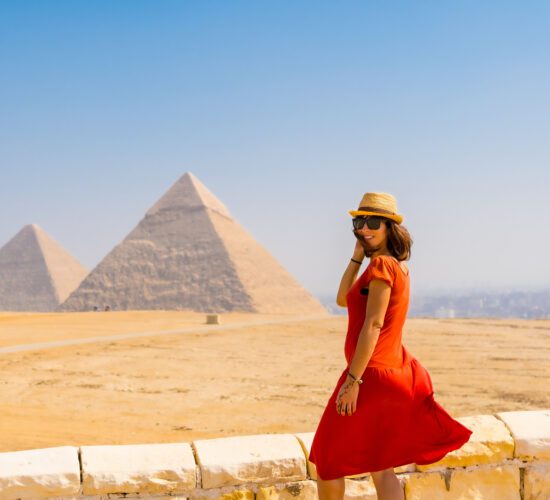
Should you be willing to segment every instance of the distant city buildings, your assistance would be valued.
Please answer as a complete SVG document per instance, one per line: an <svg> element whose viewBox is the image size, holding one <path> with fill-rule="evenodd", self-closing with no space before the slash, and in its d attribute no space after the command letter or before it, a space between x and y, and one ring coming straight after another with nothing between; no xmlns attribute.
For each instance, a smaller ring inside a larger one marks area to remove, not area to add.
<svg viewBox="0 0 550 500"><path fill-rule="evenodd" d="M452 293L412 296L408 313L408 317L461 318L492 317L499 318L550 319L550 289L539 291L524 291L498 292ZM335 297L325 296L318 297L331 314L346 314L346 309L336 305Z"/></svg>

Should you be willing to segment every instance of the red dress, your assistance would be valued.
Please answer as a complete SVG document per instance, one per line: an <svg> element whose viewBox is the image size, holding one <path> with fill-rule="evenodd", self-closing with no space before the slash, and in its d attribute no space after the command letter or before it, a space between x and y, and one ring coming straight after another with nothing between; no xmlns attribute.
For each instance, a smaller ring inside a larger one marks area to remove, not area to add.
<svg viewBox="0 0 550 500"><path fill-rule="evenodd" d="M450 416L447 412L434 398L433 387L429 372L402 344L402 328L405 321L409 303L409 276L393 256L382 255L373 258L364 272L354 283L347 294L348 326L344 349L347 365L340 376L323 413L313 439L309 458L316 466L318 476L324 480L365 473L413 463L428 464L440 460L449 452L459 448L469 440L472 431ZM352 360L361 329L365 320L369 281L380 278L392 287L390 300L376 346L362 376L363 383L359 388L356 412L351 415L341 415L337 413L335 401Z"/></svg>

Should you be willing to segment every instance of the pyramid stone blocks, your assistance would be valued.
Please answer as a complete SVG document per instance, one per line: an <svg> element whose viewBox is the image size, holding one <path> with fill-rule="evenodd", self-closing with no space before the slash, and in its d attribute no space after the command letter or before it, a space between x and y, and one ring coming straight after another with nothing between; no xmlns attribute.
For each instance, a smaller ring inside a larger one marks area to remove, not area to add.
<svg viewBox="0 0 550 500"><path fill-rule="evenodd" d="M325 308L313 297L241 226L233 218L225 206L191 173L186 173L146 213L144 217L125 239L108 254L58 309L64 311L84 311L107 305L116 310L190 310L206 312L240 311L270 313L307 314L326 314Z"/></svg>
<svg viewBox="0 0 550 500"><path fill-rule="evenodd" d="M7 244L0 248L0 310L7 311L51 311L58 307L80 283L87 274L87 270L73 257L36 224L25 225Z"/></svg>

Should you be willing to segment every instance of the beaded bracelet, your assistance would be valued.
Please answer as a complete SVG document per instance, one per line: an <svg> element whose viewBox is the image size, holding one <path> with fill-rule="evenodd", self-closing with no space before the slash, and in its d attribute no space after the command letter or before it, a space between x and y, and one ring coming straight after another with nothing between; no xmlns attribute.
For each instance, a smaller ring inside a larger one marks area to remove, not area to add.
<svg viewBox="0 0 550 500"><path fill-rule="evenodd" d="M354 384L356 381L358 384L362 384L363 382L361 378L357 378L348 371L347 370L347 374L354 380Z"/></svg>

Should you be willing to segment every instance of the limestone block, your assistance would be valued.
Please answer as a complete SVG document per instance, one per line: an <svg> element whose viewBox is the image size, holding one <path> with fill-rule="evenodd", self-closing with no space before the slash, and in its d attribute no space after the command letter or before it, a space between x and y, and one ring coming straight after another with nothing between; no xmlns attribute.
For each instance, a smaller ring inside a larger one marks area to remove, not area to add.
<svg viewBox="0 0 550 500"><path fill-rule="evenodd" d="M256 483L271 483L297 481L306 479L306 460L300 444L294 435L288 434L259 434L257 435L235 436L220 438L194 441L193 445L196 451L197 459L201 472L203 488L215 488L223 486L236 485L249 482Z"/></svg>
<svg viewBox="0 0 550 500"><path fill-rule="evenodd" d="M545 500L550 499L550 462L531 462L525 467L524 480L524 500Z"/></svg>
<svg viewBox="0 0 550 500"><path fill-rule="evenodd" d="M507 459L513 458L514 446L514 441L508 429L501 420L492 415L476 415L474 416L460 417L456 419L473 431L468 442L458 449L450 452L442 459L431 464L415 466L419 472L450 467L460 467L487 464L497 464Z"/></svg>
<svg viewBox="0 0 550 500"><path fill-rule="evenodd" d="M148 500L189 500L189 496L185 495L144 495L137 493L132 493L130 494L118 494L96 495L87 495L66 497L68 496L60 497L48 497L47 500L121 500L125 499Z"/></svg>
<svg viewBox="0 0 550 500"><path fill-rule="evenodd" d="M219 500L254 500L255 496L253 492L248 490L236 490L232 492L224 494L219 497Z"/></svg>
<svg viewBox="0 0 550 500"><path fill-rule="evenodd" d="M255 500L255 493L250 489L238 487L225 487L223 488L219 488L207 490L197 490L190 495L189 500Z"/></svg>
<svg viewBox="0 0 550 500"><path fill-rule="evenodd" d="M550 459L550 410L520 411L501 412L496 414L507 426L510 430L515 441L515 456L519 458L535 458L547 460Z"/></svg>
<svg viewBox="0 0 550 500"><path fill-rule="evenodd" d="M451 480L451 493L460 499L480 499L491 498L502 500L520 500L520 472L519 467L515 464L483 466L478 468L466 469L457 469L452 471Z"/></svg>
<svg viewBox="0 0 550 500"><path fill-rule="evenodd" d="M502 465L493 465L436 471L409 474L405 479L405 496L407 500L423 500L427 498L431 500L475 500L479 499L520 500L520 478L519 467L515 464L506 464Z"/></svg>
<svg viewBox="0 0 550 500"><path fill-rule="evenodd" d="M403 478L405 485L405 496L406 500L420 500L424 499L437 500L441 500L449 498L445 482L445 472L423 472L421 473L404 474Z"/></svg>
<svg viewBox="0 0 550 500"><path fill-rule="evenodd" d="M407 464L402 466L394 467L394 471L397 475L398 474L409 472L412 472L416 471L416 464L412 463L413 464Z"/></svg>
<svg viewBox="0 0 550 500"><path fill-rule="evenodd" d="M370 476L366 479L359 480L349 479L345 479L345 489L344 500L377 500L376 490L373 482Z"/></svg>
<svg viewBox="0 0 550 500"><path fill-rule="evenodd" d="M168 443L164 444L99 445L81 446L81 457L83 480L83 495L118 493L163 494L181 493L194 489L196 485L196 474L197 470L191 446L187 443Z"/></svg>
<svg viewBox="0 0 550 500"><path fill-rule="evenodd" d="M315 481L309 480L294 482L284 484L280 484L265 486L259 486L256 496L256 500L318 500L317 487Z"/></svg>
<svg viewBox="0 0 550 500"><path fill-rule="evenodd" d="M78 457L78 448L71 446L56 447L0 453L0 499L7 500L22 498L36 498L56 496L68 496L78 494L80 490L80 467Z"/></svg>

